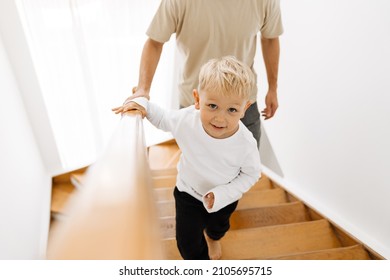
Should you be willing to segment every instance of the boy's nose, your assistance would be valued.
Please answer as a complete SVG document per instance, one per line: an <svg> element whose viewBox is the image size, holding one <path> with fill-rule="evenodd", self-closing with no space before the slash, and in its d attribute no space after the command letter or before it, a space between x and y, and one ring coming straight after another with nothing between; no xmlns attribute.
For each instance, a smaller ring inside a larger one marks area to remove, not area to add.
<svg viewBox="0 0 390 280"><path fill-rule="evenodd" d="M219 113L214 116L214 120L217 122L223 122L225 119L224 115L222 114L224 113Z"/></svg>

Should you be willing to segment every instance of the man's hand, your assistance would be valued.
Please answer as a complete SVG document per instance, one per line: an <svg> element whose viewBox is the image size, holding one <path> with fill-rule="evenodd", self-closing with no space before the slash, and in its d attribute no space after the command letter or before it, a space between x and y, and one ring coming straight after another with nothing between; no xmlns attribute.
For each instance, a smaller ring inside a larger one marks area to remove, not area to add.
<svg viewBox="0 0 390 280"><path fill-rule="evenodd" d="M150 100L149 91L147 91L141 88L134 87L133 86L132 91L133 94L126 99L123 104L124 105L128 103L133 99L139 97L144 97Z"/></svg>
<svg viewBox="0 0 390 280"><path fill-rule="evenodd" d="M204 199L205 201L206 206L209 210L210 209L213 207L215 198L213 192L211 192L207 194Z"/></svg>
<svg viewBox="0 0 390 280"><path fill-rule="evenodd" d="M273 117L275 113L278 108L278 104L277 95L276 91L273 91L269 90L266 96L265 101L266 108L261 112L263 117L265 117L265 120L269 119Z"/></svg>
<svg viewBox="0 0 390 280"><path fill-rule="evenodd" d="M267 74L268 88L268 92L265 99L265 108L262 112L262 116L265 117L265 120L269 119L273 117L278 107L277 94L277 85L278 77L279 59L280 51L279 38L265 38L261 36L260 43L261 41L262 52Z"/></svg>

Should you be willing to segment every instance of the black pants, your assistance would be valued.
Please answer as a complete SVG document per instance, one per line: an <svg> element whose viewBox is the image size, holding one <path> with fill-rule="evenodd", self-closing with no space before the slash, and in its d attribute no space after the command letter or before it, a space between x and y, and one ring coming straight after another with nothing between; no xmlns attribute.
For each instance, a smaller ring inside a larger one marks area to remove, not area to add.
<svg viewBox="0 0 390 280"><path fill-rule="evenodd" d="M260 141L261 132L260 127L260 113L257 105L257 101L249 107L245 113L245 115L241 120L243 123L252 133L257 142L258 147L259 147Z"/></svg>
<svg viewBox="0 0 390 280"><path fill-rule="evenodd" d="M180 192L175 186L174 193L176 208L176 238L179 251L184 260L208 260L209 258L207 244L203 232L205 230L207 235L212 239L217 240L223 237L230 227L229 219L234 210L237 208L238 201L232 203L218 211L213 213L208 213L201 202L185 192Z"/></svg>

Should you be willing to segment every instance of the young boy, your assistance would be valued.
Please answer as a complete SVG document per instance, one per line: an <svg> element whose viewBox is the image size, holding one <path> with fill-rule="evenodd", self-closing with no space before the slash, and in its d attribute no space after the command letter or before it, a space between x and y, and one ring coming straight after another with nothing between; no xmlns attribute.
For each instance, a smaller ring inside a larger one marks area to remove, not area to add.
<svg viewBox="0 0 390 280"><path fill-rule="evenodd" d="M219 59L212 59L201 68L199 76L199 91L194 88L193 93L195 104L187 108L168 112L163 110L143 97L136 98L119 107L112 109L116 113L123 113L130 110L139 110L155 127L171 132L182 152L178 165L178 172L176 185L174 192L176 207L176 235L177 245L183 259L220 259L222 254L220 240L230 227L229 219L243 194L253 186L259 178L261 172L260 159L256 141L252 134L243 124L240 120L250 105L249 99L254 82L254 77L250 69L234 57L229 56Z"/></svg>

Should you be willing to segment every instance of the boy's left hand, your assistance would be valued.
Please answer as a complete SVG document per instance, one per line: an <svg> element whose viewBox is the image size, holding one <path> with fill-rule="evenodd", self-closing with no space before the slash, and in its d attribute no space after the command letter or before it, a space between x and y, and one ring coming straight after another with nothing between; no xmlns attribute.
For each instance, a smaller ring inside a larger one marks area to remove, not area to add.
<svg viewBox="0 0 390 280"><path fill-rule="evenodd" d="M138 103L129 101L131 102L126 103L123 105L112 109L112 110L115 114L119 114L119 113L123 114L129 111L134 111L134 110L139 112L142 114L142 118L144 118L146 115L147 114L145 108L138 104Z"/></svg>
<svg viewBox="0 0 390 280"><path fill-rule="evenodd" d="M215 199L214 194L215 193L211 192L207 194L204 199L206 204L207 208L210 209L213 207L214 201Z"/></svg>

